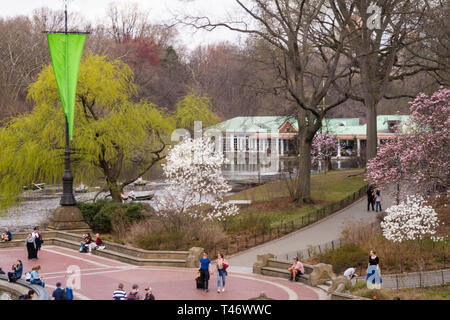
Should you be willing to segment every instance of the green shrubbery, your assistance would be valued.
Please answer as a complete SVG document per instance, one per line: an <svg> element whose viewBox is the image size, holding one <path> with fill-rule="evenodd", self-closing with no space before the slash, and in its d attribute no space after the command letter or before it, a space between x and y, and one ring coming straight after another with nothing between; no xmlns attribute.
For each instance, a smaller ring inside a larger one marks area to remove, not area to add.
<svg viewBox="0 0 450 320"><path fill-rule="evenodd" d="M360 265L368 259L368 252L362 249L358 244L352 243L348 243L337 249L333 250L331 249L319 255L320 261L332 265L334 272L339 273L345 270L346 268L358 266Z"/></svg>
<svg viewBox="0 0 450 320"><path fill-rule="evenodd" d="M113 229L113 225L117 223L119 224L128 223L139 220L143 218L142 211L142 204L138 203L118 203L111 200L99 200L94 203L77 203L77 205L81 211L85 220L88 224L95 232L110 233Z"/></svg>

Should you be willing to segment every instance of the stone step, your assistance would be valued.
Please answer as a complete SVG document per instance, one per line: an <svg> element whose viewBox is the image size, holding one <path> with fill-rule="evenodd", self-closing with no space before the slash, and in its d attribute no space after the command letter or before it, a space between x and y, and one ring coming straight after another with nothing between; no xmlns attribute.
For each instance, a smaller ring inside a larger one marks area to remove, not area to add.
<svg viewBox="0 0 450 320"><path fill-rule="evenodd" d="M105 249L103 250L94 250L92 253L99 256L108 258L135 265L142 266L158 266L179 267L186 267L186 260L178 259L149 259L132 256Z"/></svg>
<svg viewBox="0 0 450 320"><path fill-rule="evenodd" d="M102 250L93 250L92 254L127 263L134 265L143 266L161 266L182 267L186 267L186 260L184 259L153 258L143 258L132 255L129 255L112 250L108 249ZM78 251L80 247L81 243L64 239L53 239L52 244L60 246Z"/></svg>
<svg viewBox="0 0 450 320"><path fill-rule="evenodd" d="M289 271L286 269L282 269L270 267L262 267L261 270L261 274L264 275L289 279L290 275ZM310 275L308 274L304 274L299 277L299 281L305 284L310 285L311 281L310 280Z"/></svg>
<svg viewBox="0 0 450 320"><path fill-rule="evenodd" d="M186 259L190 251L172 251L146 250L138 248L131 247L107 241L103 241L108 250L117 252L123 254L137 257L145 259ZM77 242L81 245L82 237L75 234L68 233L64 232L60 232L58 235L59 238Z"/></svg>
<svg viewBox="0 0 450 320"><path fill-rule="evenodd" d="M186 261L190 251L161 251L153 250L153 251L130 247L106 241L104 241L105 249L103 250L94 250L93 253L104 257L135 265L144 266L159 266L182 267L186 267ZM80 248L82 239L81 235L64 232L57 232L49 231L42 234L44 241L44 245L54 245L64 247L76 251ZM18 233L12 236L14 237L12 241L0 243L0 248L20 247L25 245L25 233Z"/></svg>

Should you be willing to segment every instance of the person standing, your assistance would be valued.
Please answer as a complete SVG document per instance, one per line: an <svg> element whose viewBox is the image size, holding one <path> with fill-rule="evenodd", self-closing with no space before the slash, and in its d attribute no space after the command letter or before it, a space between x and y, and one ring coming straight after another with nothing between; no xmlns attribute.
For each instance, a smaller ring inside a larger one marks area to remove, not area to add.
<svg viewBox="0 0 450 320"><path fill-rule="evenodd" d="M35 227L33 231L32 235L35 241L36 245L36 251L39 251L43 242L42 239L42 237L38 227Z"/></svg>
<svg viewBox="0 0 450 320"><path fill-rule="evenodd" d="M376 210L376 212L380 211L381 213L382 209L381 204L382 200L381 193L379 189L377 189L375 195L375 200L376 206L375 204Z"/></svg>
<svg viewBox="0 0 450 320"><path fill-rule="evenodd" d="M37 259L37 255L36 244L35 240L30 232L28 235L25 241L25 245L27 249L28 255L28 260L35 259Z"/></svg>
<svg viewBox="0 0 450 320"><path fill-rule="evenodd" d="M17 261L12 267L13 272L8 272L8 281L11 282L15 282L19 279L21 278L23 271L23 265L21 260L17 260Z"/></svg>
<svg viewBox="0 0 450 320"><path fill-rule="evenodd" d="M128 300L141 300L141 298L139 294L139 288L137 284L134 284L130 293L128 294L127 299Z"/></svg>
<svg viewBox="0 0 450 320"><path fill-rule="evenodd" d="M382 281L381 277L381 273L379 265L379 258L376 254L376 250L371 250L370 253L366 279L367 288L370 289L380 289Z"/></svg>
<svg viewBox="0 0 450 320"><path fill-rule="evenodd" d="M221 281L222 283L222 292L226 291L225 290L226 277L227 273L226 270L229 265L227 261L224 259L224 255L220 253L219 252L217 258L216 262L217 282L217 292L220 293Z"/></svg>
<svg viewBox="0 0 450 320"><path fill-rule="evenodd" d="M202 280L203 284L203 290L207 292L209 291L208 286L208 282L210 278L210 273L209 268L211 261L208 257L208 253L206 252L207 251L203 252L202 258L200 260L200 276Z"/></svg>
<svg viewBox="0 0 450 320"><path fill-rule="evenodd" d="M124 290L124 285L121 283L119 283L118 287L113 293L113 300L126 300L126 292Z"/></svg>
<svg viewBox="0 0 450 320"><path fill-rule="evenodd" d="M374 191L371 185L367 191L367 202L368 200L367 207L367 211L370 211L370 206L372 207L372 211L376 211L374 209Z"/></svg>
<svg viewBox="0 0 450 320"><path fill-rule="evenodd" d="M51 300L66 300L65 297L65 293L63 289L61 288L61 284L62 283L58 282L56 284L56 289L53 291Z"/></svg>

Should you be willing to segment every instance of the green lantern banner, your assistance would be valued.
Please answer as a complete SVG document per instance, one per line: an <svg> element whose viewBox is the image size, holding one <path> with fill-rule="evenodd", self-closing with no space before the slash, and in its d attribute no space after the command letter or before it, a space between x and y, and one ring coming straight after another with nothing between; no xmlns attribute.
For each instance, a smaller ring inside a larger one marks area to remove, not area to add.
<svg viewBox="0 0 450 320"><path fill-rule="evenodd" d="M83 50L86 34L47 33L47 36L52 63L64 113L68 123L69 133L70 140L72 140L74 116L75 102L79 66Z"/></svg>

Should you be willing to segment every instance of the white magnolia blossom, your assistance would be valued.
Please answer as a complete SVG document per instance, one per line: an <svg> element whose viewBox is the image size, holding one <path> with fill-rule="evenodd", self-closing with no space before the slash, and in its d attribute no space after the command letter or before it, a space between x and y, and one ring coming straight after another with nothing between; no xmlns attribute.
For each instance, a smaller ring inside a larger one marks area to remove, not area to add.
<svg viewBox="0 0 450 320"><path fill-rule="evenodd" d="M179 214L188 214L194 218L202 218L205 220L222 220L227 217L238 214L238 208L234 205L224 201L225 194L231 190L222 173L222 166L225 161L222 152L215 152L215 144L209 139L197 138L195 139L187 139L172 148L169 152L166 158L167 162L163 166L164 173L167 178L168 186L165 193L158 196L155 200L155 208L160 215Z"/></svg>
<svg viewBox="0 0 450 320"><path fill-rule="evenodd" d="M415 240L425 238L423 237L434 235L439 224L437 214L431 206L425 205L425 200L419 195L411 195L407 197L406 202L402 202L398 205L394 205L386 210L387 214L382 223L381 221L381 227L385 238L394 242L401 242L405 240Z"/></svg>

